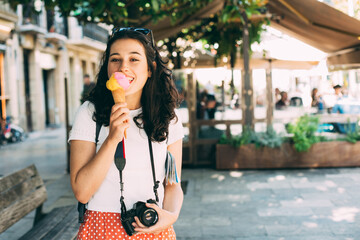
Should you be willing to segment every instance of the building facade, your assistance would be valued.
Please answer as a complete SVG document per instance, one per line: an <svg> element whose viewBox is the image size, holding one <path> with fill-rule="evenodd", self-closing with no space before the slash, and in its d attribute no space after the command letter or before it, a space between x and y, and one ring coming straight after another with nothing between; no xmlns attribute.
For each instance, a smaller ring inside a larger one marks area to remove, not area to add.
<svg viewBox="0 0 360 240"><path fill-rule="evenodd" d="M106 47L108 29L94 24L81 25L74 17L63 18L57 10L52 11L46 10L43 5L35 15L28 5L19 5L13 15L11 29L4 44L4 80L1 97L6 99L2 111L7 116L12 116L15 122L29 132L56 126L64 125L66 121L66 111L67 109L70 123L80 105L80 99L83 88L83 74L89 74L92 81L94 81L102 54ZM64 87L67 81L67 88Z"/></svg>
<svg viewBox="0 0 360 240"><path fill-rule="evenodd" d="M11 10L8 4L0 4L0 115L1 119L5 119L7 115L7 107L15 107L13 102L9 100L17 97L17 92L11 87L10 83L16 80L15 76L16 70L14 62L15 57L14 54L16 54L17 42L13 41L14 35L14 31L18 18L15 12Z"/></svg>

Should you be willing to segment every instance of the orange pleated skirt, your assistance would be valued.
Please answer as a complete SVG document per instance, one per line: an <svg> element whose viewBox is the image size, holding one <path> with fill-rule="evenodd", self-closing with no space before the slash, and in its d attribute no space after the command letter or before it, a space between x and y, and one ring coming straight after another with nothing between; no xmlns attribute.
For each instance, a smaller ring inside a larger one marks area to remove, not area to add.
<svg viewBox="0 0 360 240"><path fill-rule="evenodd" d="M120 220L120 213L106 212L93 211L87 210L84 217L84 222L80 226L77 238L77 240L97 240L95 239L104 240L110 239L113 240L115 239L120 240L176 240L176 235L174 230L172 226L166 230L156 235L154 234L136 234L132 236L128 236L123 227Z"/></svg>

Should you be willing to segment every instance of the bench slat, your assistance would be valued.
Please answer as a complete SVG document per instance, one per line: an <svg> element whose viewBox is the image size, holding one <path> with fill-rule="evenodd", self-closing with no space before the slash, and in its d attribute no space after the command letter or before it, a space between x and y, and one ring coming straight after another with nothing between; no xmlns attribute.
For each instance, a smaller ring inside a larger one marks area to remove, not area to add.
<svg viewBox="0 0 360 240"><path fill-rule="evenodd" d="M4 231L23 217L43 203L47 199L47 195L46 191L45 186L42 186L42 187L32 192L23 198L15 204L10 205L9 207L0 212L0 232Z"/></svg>
<svg viewBox="0 0 360 240"><path fill-rule="evenodd" d="M39 175L35 175L35 177L31 177L27 179L24 179L24 181L17 184L17 185L13 186L7 191L0 193L0 211L1 211L20 199L44 185L43 181ZM43 203L38 203L39 206Z"/></svg>
<svg viewBox="0 0 360 240"><path fill-rule="evenodd" d="M65 240L74 239L78 231L79 225L77 222L78 218L78 214L76 206L68 206L64 207L56 208L49 213L37 224L28 232L18 240L38 239L41 240L41 239L48 240L54 239L59 240Z"/></svg>
<svg viewBox="0 0 360 240"><path fill-rule="evenodd" d="M44 239L55 240L67 240L74 239L77 235L80 224L78 222L78 212L76 207L72 207L74 208L71 208L69 214L64 218L60 224L46 235Z"/></svg>
<svg viewBox="0 0 360 240"><path fill-rule="evenodd" d="M10 175L4 177L0 179L1 184L0 185L0 193L2 193L7 190L20 183L25 181L27 179L31 178L32 176L39 175L34 165L32 165L28 167L18 171Z"/></svg>

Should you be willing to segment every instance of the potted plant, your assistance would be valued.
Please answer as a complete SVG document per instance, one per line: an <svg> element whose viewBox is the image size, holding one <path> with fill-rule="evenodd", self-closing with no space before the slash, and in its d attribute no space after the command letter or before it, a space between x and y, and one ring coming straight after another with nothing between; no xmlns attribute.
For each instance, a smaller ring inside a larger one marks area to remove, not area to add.
<svg viewBox="0 0 360 240"><path fill-rule="evenodd" d="M360 140L360 134L358 129L353 132L349 132L345 138L333 141L331 141L322 136L316 134L318 127L318 118L307 116L303 116L294 124L290 124L286 127L289 133L287 136L281 136L271 129L263 133L256 133L247 129L239 136L232 136L229 138L223 137L216 146L216 165L217 169L266 169L289 168L339 167L360 166L360 143L356 140Z"/></svg>

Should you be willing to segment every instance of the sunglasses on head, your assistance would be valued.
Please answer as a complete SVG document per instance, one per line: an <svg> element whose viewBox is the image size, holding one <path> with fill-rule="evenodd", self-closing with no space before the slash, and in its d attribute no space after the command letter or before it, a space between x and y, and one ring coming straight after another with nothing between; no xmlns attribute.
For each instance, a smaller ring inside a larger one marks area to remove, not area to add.
<svg viewBox="0 0 360 240"><path fill-rule="evenodd" d="M146 36L149 36L150 38L151 43L153 48L155 48L155 44L152 32L150 29L144 28L126 27L115 27L114 29L113 27L111 38L117 33L123 31L132 31L139 32Z"/></svg>

